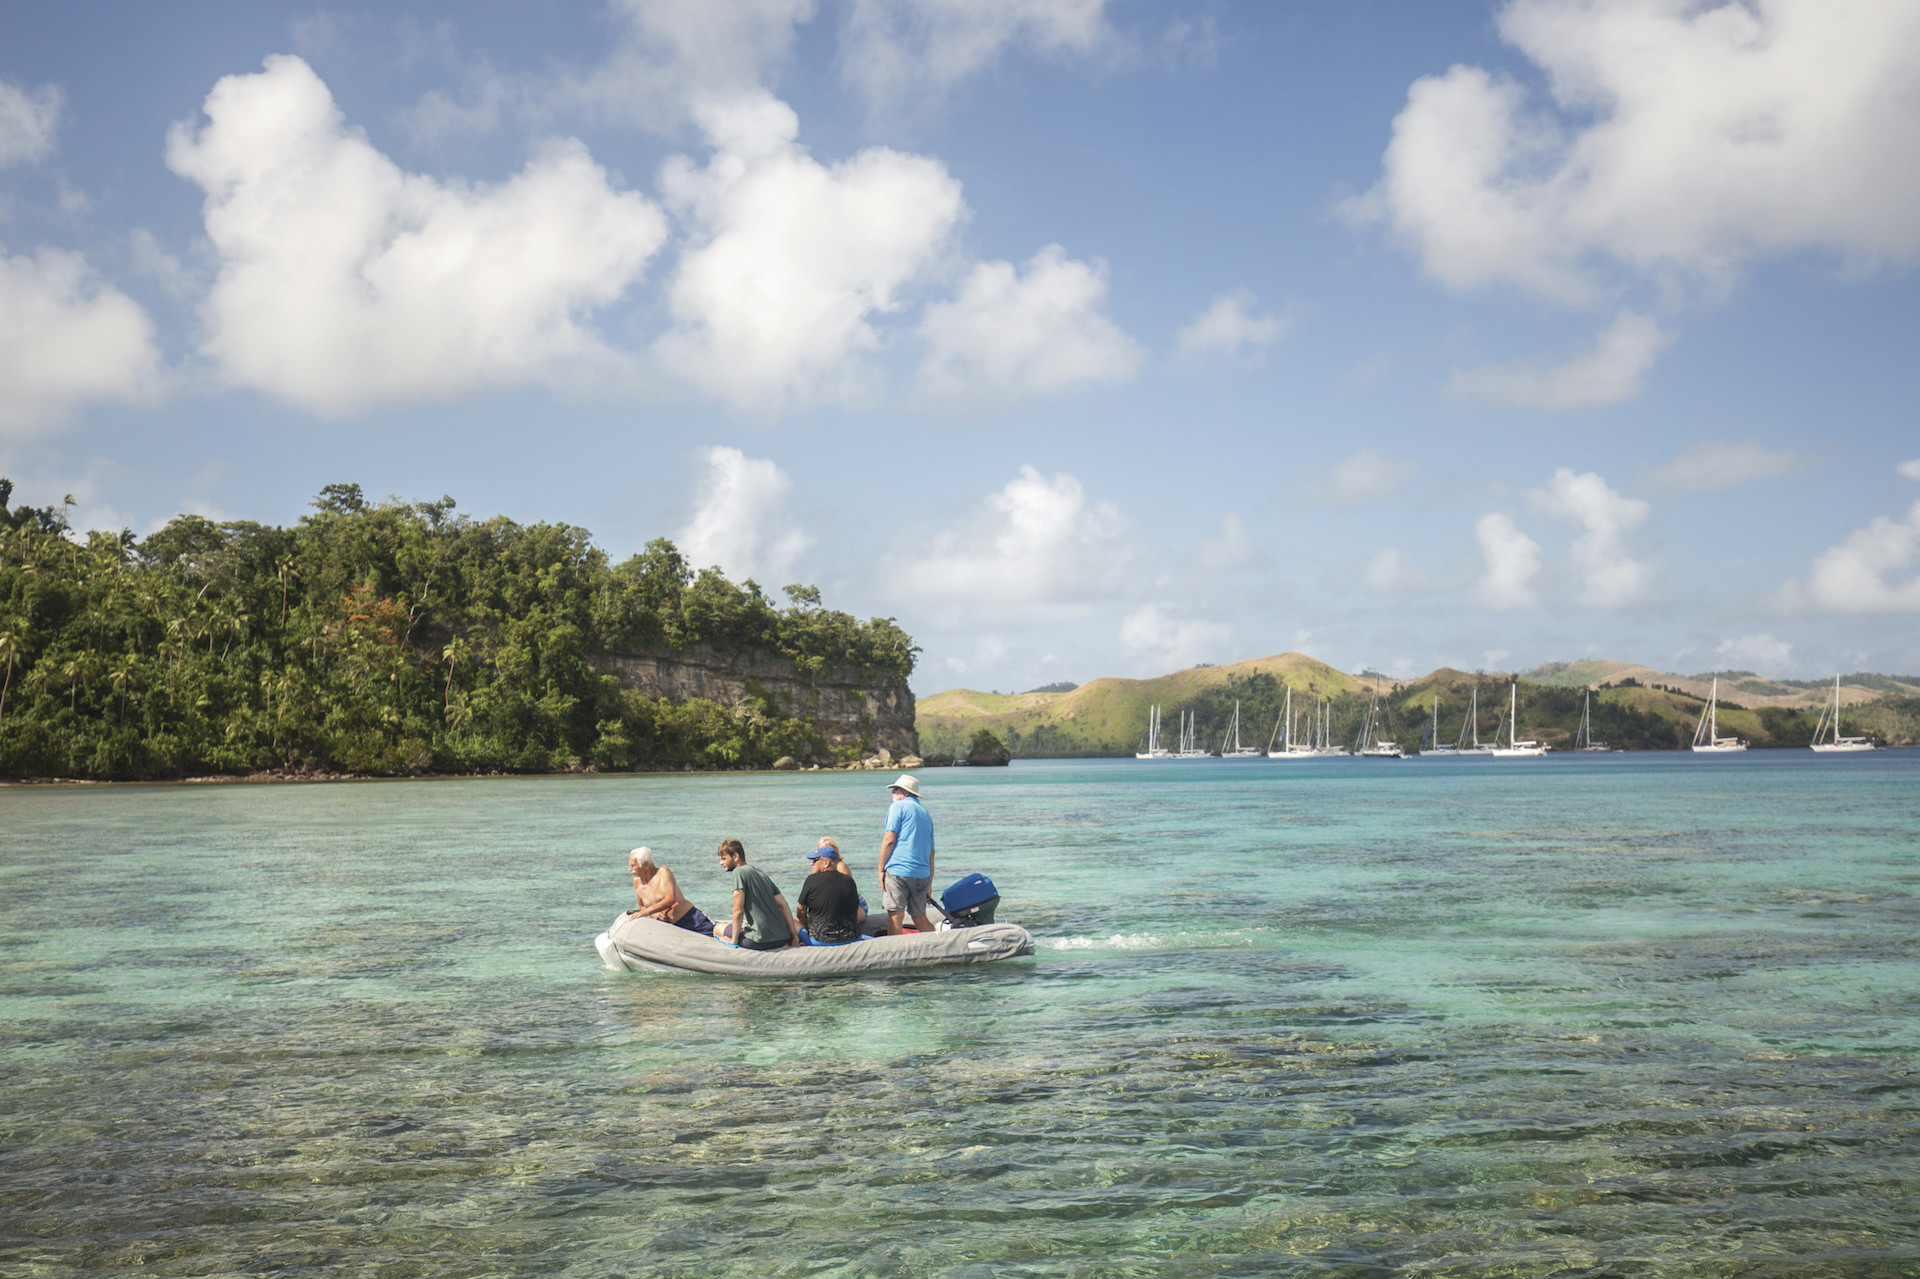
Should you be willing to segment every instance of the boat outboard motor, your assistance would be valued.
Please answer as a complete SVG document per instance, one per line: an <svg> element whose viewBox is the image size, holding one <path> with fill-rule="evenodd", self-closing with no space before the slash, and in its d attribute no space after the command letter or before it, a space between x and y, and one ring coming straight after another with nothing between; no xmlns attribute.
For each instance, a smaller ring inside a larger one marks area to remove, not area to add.
<svg viewBox="0 0 1920 1279"><path fill-rule="evenodd" d="M940 897L940 905L952 927L961 928L993 923L999 896L993 883L986 875L975 873L963 878L949 887Z"/></svg>

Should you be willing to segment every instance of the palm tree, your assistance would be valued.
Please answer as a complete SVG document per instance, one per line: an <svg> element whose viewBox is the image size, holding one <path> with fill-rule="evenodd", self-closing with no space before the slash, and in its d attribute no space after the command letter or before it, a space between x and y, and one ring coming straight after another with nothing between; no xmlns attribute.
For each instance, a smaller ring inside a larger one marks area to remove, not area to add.
<svg viewBox="0 0 1920 1279"><path fill-rule="evenodd" d="M120 695L119 721L123 724L126 699L126 690L133 681L136 673L136 659L127 655L110 667L108 673L109 680L112 686Z"/></svg>
<svg viewBox="0 0 1920 1279"><path fill-rule="evenodd" d="M458 658L466 646L457 636L450 639L443 652L449 663L445 690L443 696L443 711L450 707L450 696L451 684Z"/></svg>
<svg viewBox="0 0 1920 1279"><path fill-rule="evenodd" d="M0 655L4 655L6 662L5 682L0 684L0 718L3 720L7 693L10 688L11 677L15 662L23 646L18 636L11 632L0 632Z"/></svg>

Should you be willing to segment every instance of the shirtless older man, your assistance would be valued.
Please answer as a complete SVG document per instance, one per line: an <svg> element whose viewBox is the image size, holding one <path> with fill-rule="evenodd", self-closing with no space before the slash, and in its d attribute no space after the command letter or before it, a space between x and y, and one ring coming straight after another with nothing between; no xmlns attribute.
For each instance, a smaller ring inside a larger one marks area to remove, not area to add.
<svg viewBox="0 0 1920 1279"><path fill-rule="evenodd" d="M714 928L712 921L683 895L672 872L657 864L650 848L642 847L630 851L629 862L638 908L630 913L660 920L702 935L713 936Z"/></svg>

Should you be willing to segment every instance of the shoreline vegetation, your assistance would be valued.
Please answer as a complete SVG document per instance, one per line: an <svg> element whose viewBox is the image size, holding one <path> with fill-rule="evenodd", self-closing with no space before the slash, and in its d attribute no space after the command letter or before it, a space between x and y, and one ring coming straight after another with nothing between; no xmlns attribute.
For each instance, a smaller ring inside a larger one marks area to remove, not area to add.
<svg viewBox="0 0 1920 1279"><path fill-rule="evenodd" d="M976 731L990 728L1016 758L1125 757L1140 749L1149 707L1196 712L1202 744L1215 751L1237 701L1241 705L1242 740L1265 750L1290 685L1296 714L1328 698L1335 743L1353 744L1377 685L1382 716L1378 734L1413 752L1426 746L1437 694L1440 745L1454 746L1478 689L1479 739L1490 743L1506 710L1509 681L1518 683L1520 736L1540 739L1555 751L1572 749L1588 691L1592 694L1592 736L1624 750L1680 750L1690 745L1711 677L1720 678L1719 722L1722 732L1740 735L1756 749L1808 746L1832 681L1770 681L1741 670L1678 677L1619 662L1552 663L1527 672L1464 672L1445 667L1415 679L1393 680L1367 672L1348 674L1296 652L1225 665L1196 667L1148 680L1100 678L1081 685L1002 694L960 689L924 697L918 704L918 728L923 751L950 751ZM1880 745L1910 745L1920 738L1920 679L1859 674L1842 677L1845 731L1873 737Z"/></svg>
<svg viewBox="0 0 1920 1279"><path fill-rule="evenodd" d="M293 528L182 515L142 540L128 531L74 536L63 507L8 507L13 485L0 478L0 778L143 781L222 777L272 779L583 772L878 765L864 743L839 741L750 681L738 701L648 696L595 666L606 653L693 650L779 658L806 681L849 680L903 686L919 650L892 618L859 619L824 607L816 587L789 585L781 608L751 579L735 585L715 568L696 569L664 538L617 565L578 527L456 515L454 501L368 503L356 484L328 485Z"/></svg>

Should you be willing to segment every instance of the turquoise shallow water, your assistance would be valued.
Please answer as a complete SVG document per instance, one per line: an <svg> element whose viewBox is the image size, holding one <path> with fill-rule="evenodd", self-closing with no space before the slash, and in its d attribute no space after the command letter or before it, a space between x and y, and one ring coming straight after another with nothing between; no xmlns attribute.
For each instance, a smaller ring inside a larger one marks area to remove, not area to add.
<svg viewBox="0 0 1920 1279"><path fill-rule="evenodd" d="M1034 960L950 973L793 986L603 972L590 941L628 901L624 850L650 843L710 911L724 900L713 845L734 834L792 895L818 835L839 835L869 873L886 800L875 775L757 775L0 790L0 1273L476 1275L1919 1275L1920 751L1847 759L1759 751L1740 759L1641 754L1531 761L1062 762L928 773L943 879L983 869L1042 946Z"/></svg>

